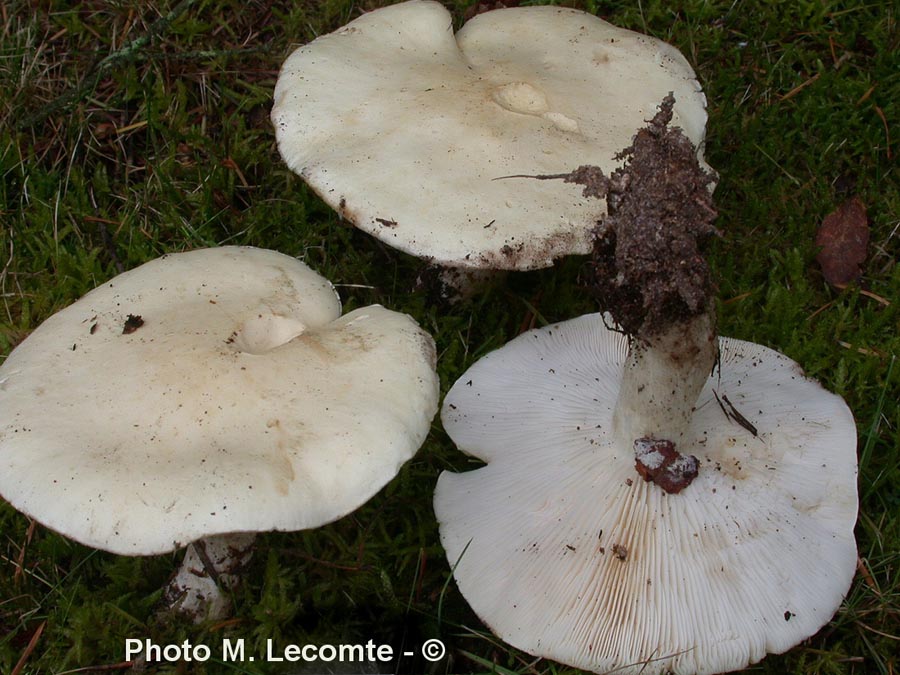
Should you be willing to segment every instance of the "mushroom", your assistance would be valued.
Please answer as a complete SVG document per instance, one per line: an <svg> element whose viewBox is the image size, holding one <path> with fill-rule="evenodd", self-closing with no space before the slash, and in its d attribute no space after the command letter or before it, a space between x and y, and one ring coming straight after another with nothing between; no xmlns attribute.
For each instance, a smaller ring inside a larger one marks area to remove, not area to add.
<svg viewBox="0 0 900 675"><path fill-rule="evenodd" d="M819 630L834 615L849 587L857 564L853 530L857 512L855 430L852 416L844 402L804 375L796 363L770 349L735 339L719 338L721 365L706 381L679 447L699 459L699 475L677 495L639 476L631 442L614 424L628 353L628 338L607 328L602 315L593 314L525 333L473 365L448 392L441 411L444 428L461 450L487 463L486 467L465 473L442 472L434 495L441 539L460 591L483 621L501 638L524 651L595 672L658 674L716 673L743 668L770 653L782 653Z"/></svg>
<svg viewBox="0 0 900 675"><path fill-rule="evenodd" d="M552 175L584 162L611 172L618 164L615 155L628 144L665 94L673 91L678 102L674 118L697 148L702 146L706 121L705 98L688 62L675 48L656 39L616 27L585 12L548 6L502 9L477 15L454 36L451 15L437 2L414 0L366 13L344 27L297 49L283 64L275 89L272 117L281 156L341 216L390 245L441 266L456 286L465 287L465 278L485 276L485 270L528 270L548 267L560 256L591 252L591 230L604 212L604 202L586 204L576 186L509 179L514 174Z"/></svg>
<svg viewBox="0 0 900 675"><path fill-rule="evenodd" d="M503 639L525 651L596 672L710 674L742 668L772 652L781 653L820 629L836 611L852 582L857 557L853 532L857 511L855 424L846 403L804 375L798 364L766 347L715 335L711 281L698 247L714 232L707 174L697 166L689 140L670 127L671 99L624 153L629 163L605 180L610 214L595 244L597 296L608 310L525 333L473 365L448 392L442 409L443 426L461 450L486 462L488 466L463 474L445 472L439 477L434 500L442 541L460 590L484 622Z"/></svg>
<svg viewBox="0 0 900 675"><path fill-rule="evenodd" d="M424 441L437 406L434 341L407 316L373 305L341 315L340 301L330 283L293 257L255 248L225 247L167 255L112 279L45 321L11 353L0 369L0 494L20 511L65 536L92 547L124 555L155 555L191 544L185 564L166 593L181 609L198 618L221 616L229 601L223 594L248 556L253 532L315 528L353 511L389 481Z"/></svg>

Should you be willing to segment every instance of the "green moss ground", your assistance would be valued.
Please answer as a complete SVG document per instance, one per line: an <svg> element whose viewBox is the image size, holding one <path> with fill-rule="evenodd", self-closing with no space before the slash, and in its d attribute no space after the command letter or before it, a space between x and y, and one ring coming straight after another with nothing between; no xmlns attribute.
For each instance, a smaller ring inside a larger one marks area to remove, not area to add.
<svg viewBox="0 0 900 675"><path fill-rule="evenodd" d="M12 2L0 11L0 359L43 320L107 278L166 252L229 243L272 248L301 258L337 284L347 309L375 302L411 314L435 336L444 390L476 359L514 337L524 325L565 319L594 309L575 282L584 259L565 260L552 269L513 277L452 312L437 310L411 291L419 263L342 224L279 160L267 115L278 67L292 48L378 5L344 0L131 2ZM894 673L900 664L900 380L898 323L900 230L900 52L899 7L888 2L692 0L586 1L578 7L676 44L693 64L709 97L708 161L722 174L716 195L724 237L711 258L720 283L720 332L774 347L801 363L808 373L845 398L859 425L861 511L857 533L863 569L838 615L819 634L784 655L770 657L750 670L762 673ZM250 654L269 637L283 643L376 641L417 646L436 636L449 645L452 659L435 664L403 660L398 672L573 673L570 669L511 650L487 632L450 582L431 507L431 493L440 470L467 466L436 421L425 447L375 499L352 515L317 531L263 536L247 582L235 595L235 619L215 625L160 624L153 619L154 603L178 556L132 559L97 552L67 541L0 504L0 673L63 673L94 665L122 673L125 637L216 645L223 637L246 638ZM853 193L870 209L871 237L862 286L839 292L827 287L815 261L814 233L822 218ZM160 672L252 673L283 672L275 663L223 663L169 665Z"/></svg>

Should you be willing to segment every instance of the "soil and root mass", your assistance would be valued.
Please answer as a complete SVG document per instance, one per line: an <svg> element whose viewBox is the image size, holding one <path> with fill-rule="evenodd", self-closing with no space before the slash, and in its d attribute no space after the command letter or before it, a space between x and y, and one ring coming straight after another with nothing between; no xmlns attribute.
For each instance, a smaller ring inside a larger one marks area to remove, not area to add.
<svg viewBox="0 0 900 675"><path fill-rule="evenodd" d="M672 326L710 312L713 290L709 268L702 254L705 244L719 232L711 225L717 214L713 206L710 186L715 178L700 167L693 144L676 128L669 128L674 100L668 96L649 125L638 132L631 146L618 155L628 162L607 180L609 215L598 229L590 282L598 297L601 309L610 313L623 330L637 340L652 343L655 337L670 330Z"/></svg>
<svg viewBox="0 0 900 675"><path fill-rule="evenodd" d="M597 230L588 283L600 306L630 338L630 353L616 410L616 425L634 444L638 474L670 493L678 493L696 477L699 468L694 456L682 457L675 448L691 416L696 399L717 358L713 297L714 285L702 250L718 232L712 224L717 214L710 195L714 176L701 169L693 143L677 128L670 127L674 98L670 95L663 100L656 115L636 135L632 144L618 155L626 164L607 177L596 167L582 166L569 174L540 178L557 178L584 186L584 197L607 198L608 214Z"/></svg>

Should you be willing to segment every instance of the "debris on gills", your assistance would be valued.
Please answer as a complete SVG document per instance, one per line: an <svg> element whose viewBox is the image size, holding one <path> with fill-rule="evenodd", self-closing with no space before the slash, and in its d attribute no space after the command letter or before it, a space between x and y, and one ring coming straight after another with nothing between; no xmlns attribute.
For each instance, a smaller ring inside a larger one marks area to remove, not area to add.
<svg viewBox="0 0 900 675"><path fill-rule="evenodd" d="M683 456L675 450L675 445L671 441L648 438L639 438L634 441L635 455L635 467L639 475L647 482L653 482L669 494L676 494L688 486L699 473L699 461L694 455Z"/></svg>

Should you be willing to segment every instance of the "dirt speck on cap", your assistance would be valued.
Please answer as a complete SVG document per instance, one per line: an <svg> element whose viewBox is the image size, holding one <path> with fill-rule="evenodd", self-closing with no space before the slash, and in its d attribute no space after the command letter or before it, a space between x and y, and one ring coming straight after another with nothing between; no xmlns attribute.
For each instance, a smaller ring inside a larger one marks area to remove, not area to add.
<svg viewBox="0 0 900 675"><path fill-rule="evenodd" d="M140 315L128 314L122 332L124 334L130 334L134 332L144 325L144 321Z"/></svg>

